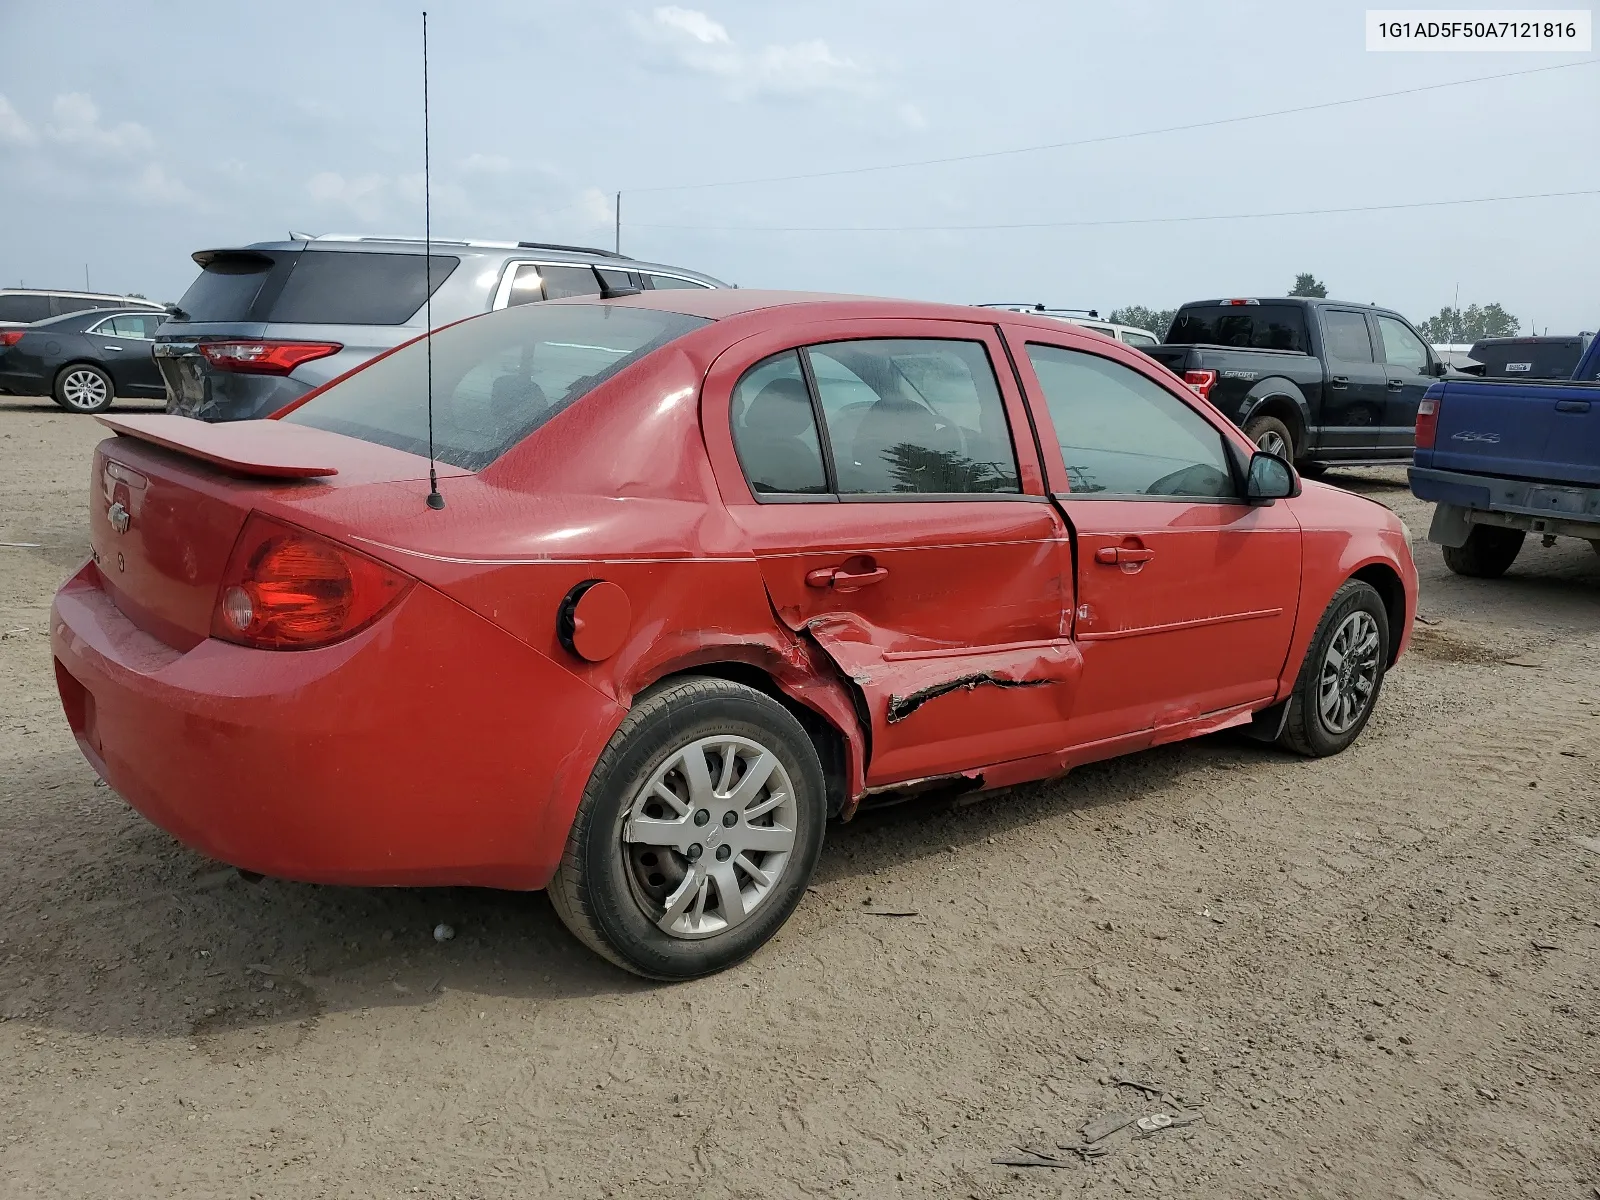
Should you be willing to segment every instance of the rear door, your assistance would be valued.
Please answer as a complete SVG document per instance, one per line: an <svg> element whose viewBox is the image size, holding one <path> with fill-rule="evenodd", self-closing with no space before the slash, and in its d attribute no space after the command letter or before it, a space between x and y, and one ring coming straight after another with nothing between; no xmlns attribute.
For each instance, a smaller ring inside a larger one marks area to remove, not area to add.
<svg viewBox="0 0 1600 1200"><path fill-rule="evenodd" d="M1414 445L1417 410L1424 393L1437 378L1433 370L1433 357L1421 339L1402 321L1391 315L1374 312L1373 317L1378 333L1378 345L1384 361L1386 380L1385 406L1377 443L1380 451L1402 451Z"/></svg>
<svg viewBox="0 0 1600 1200"><path fill-rule="evenodd" d="M994 327L947 321L875 320L825 323L754 338L725 353L708 376L704 405L707 433L729 511L754 547L778 619L817 644L858 687L871 730L870 786L966 770L1060 749L1080 660L1063 627L1071 603L1069 547L1062 522L1046 496L1021 400Z"/></svg>
<svg viewBox="0 0 1600 1200"><path fill-rule="evenodd" d="M1322 325L1326 381L1323 389L1320 448L1331 452L1330 457L1357 458L1375 455L1388 400L1388 376L1378 357L1366 313L1358 309L1322 308L1318 314Z"/></svg>
<svg viewBox="0 0 1600 1200"><path fill-rule="evenodd" d="M1045 451L1046 476L1075 533L1077 582L1073 632L1085 665L1067 731L1071 745L1092 744L1146 732L1158 742L1164 730L1245 705L1259 706L1274 697L1296 620L1301 574L1301 532L1288 504L1248 505L1240 499L1241 484L1216 413L1197 408L1178 386L1134 361L1135 355L1104 353L1007 329L1029 395Z"/></svg>
<svg viewBox="0 0 1600 1200"><path fill-rule="evenodd" d="M134 395L161 395L164 389L163 381L153 356L154 332L161 322L160 314L120 314L103 319L88 330L86 335L117 383L119 390Z"/></svg>

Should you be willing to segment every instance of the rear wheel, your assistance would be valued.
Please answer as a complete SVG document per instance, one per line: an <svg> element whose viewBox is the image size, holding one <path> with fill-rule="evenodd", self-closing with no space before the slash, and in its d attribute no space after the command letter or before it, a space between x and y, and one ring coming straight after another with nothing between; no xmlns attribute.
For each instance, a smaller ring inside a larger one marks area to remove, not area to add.
<svg viewBox="0 0 1600 1200"><path fill-rule="evenodd" d="M1453 572L1460 575L1483 578L1497 578L1503 575L1517 557L1525 538L1525 531L1486 525L1473 525L1464 544L1458 547L1442 547L1445 564Z"/></svg>
<svg viewBox="0 0 1600 1200"><path fill-rule="evenodd" d="M775 700L750 687L717 679L688 677L643 697L629 714L598 761L577 812L563 859L548 889L556 913L577 937L606 959L641 976L665 980L689 979L724 969L750 956L781 927L801 899L821 850L826 812L822 771L817 752L796 718Z"/></svg>
<svg viewBox="0 0 1600 1200"><path fill-rule="evenodd" d="M75 363L63 368L57 375L53 389L53 396L59 406L70 412L90 414L104 411L110 407L115 397L114 385L110 376L100 368L90 363Z"/></svg>
<svg viewBox="0 0 1600 1200"><path fill-rule="evenodd" d="M1258 450L1275 455L1289 462L1294 462L1295 451L1293 436L1289 428L1283 421L1271 416L1257 416L1245 424L1244 431Z"/></svg>
<svg viewBox="0 0 1600 1200"><path fill-rule="evenodd" d="M1382 685L1388 663L1390 634L1386 609L1377 590L1361 580L1350 580L1335 594L1312 640L1289 703L1289 712L1278 744L1307 756L1320 757L1340 752L1356 739L1369 719Z"/></svg>

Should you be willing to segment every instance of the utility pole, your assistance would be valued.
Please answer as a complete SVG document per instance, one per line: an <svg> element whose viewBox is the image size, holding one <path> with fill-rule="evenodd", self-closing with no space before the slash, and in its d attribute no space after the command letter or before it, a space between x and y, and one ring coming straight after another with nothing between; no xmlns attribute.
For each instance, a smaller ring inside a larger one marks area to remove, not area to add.
<svg viewBox="0 0 1600 1200"><path fill-rule="evenodd" d="M616 192L615 215L614 252L620 255L620 236L622 191Z"/></svg>
<svg viewBox="0 0 1600 1200"><path fill-rule="evenodd" d="M85 271L85 291L87 292L91 290L90 286L89 267L86 262L84 269Z"/></svg>

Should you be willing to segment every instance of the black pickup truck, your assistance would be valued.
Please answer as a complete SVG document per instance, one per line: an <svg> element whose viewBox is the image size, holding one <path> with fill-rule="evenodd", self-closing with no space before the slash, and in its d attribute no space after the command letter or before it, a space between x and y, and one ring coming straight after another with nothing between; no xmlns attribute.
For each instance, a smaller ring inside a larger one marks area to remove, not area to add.
<svg viewBox="0 0 1600 1200"><path fill-rule="evenodd" d="M1238 424L1260 448L1292 460L1307 474L1317 474L1328 465L1406 461L1411 458L1418 405L1429 385L1451 371L1404 317L1388 309L1319 299L1255 298L1197 301L1180 307L1162 345L1145 349Z"/></svg>

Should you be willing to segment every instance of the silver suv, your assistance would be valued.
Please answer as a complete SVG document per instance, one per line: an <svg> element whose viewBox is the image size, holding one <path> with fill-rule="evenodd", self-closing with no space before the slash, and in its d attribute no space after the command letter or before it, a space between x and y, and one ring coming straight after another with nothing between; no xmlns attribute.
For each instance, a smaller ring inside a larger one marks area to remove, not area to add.
<svg viewBox="0 0 1600 1200"><path fill-rule="evenodd" d="M557 297L626 295L636 290L727 287L715 278L679 268L646 263L598 249L541 243L434 240L429 261L421 239L335 235L307 238L291 235L291 240L194 253L201 272L159 332L154 351L168 390L168 412L214 421L262 418L379 354L423 333L430 282L434 328L481 312Z"/></svg>

